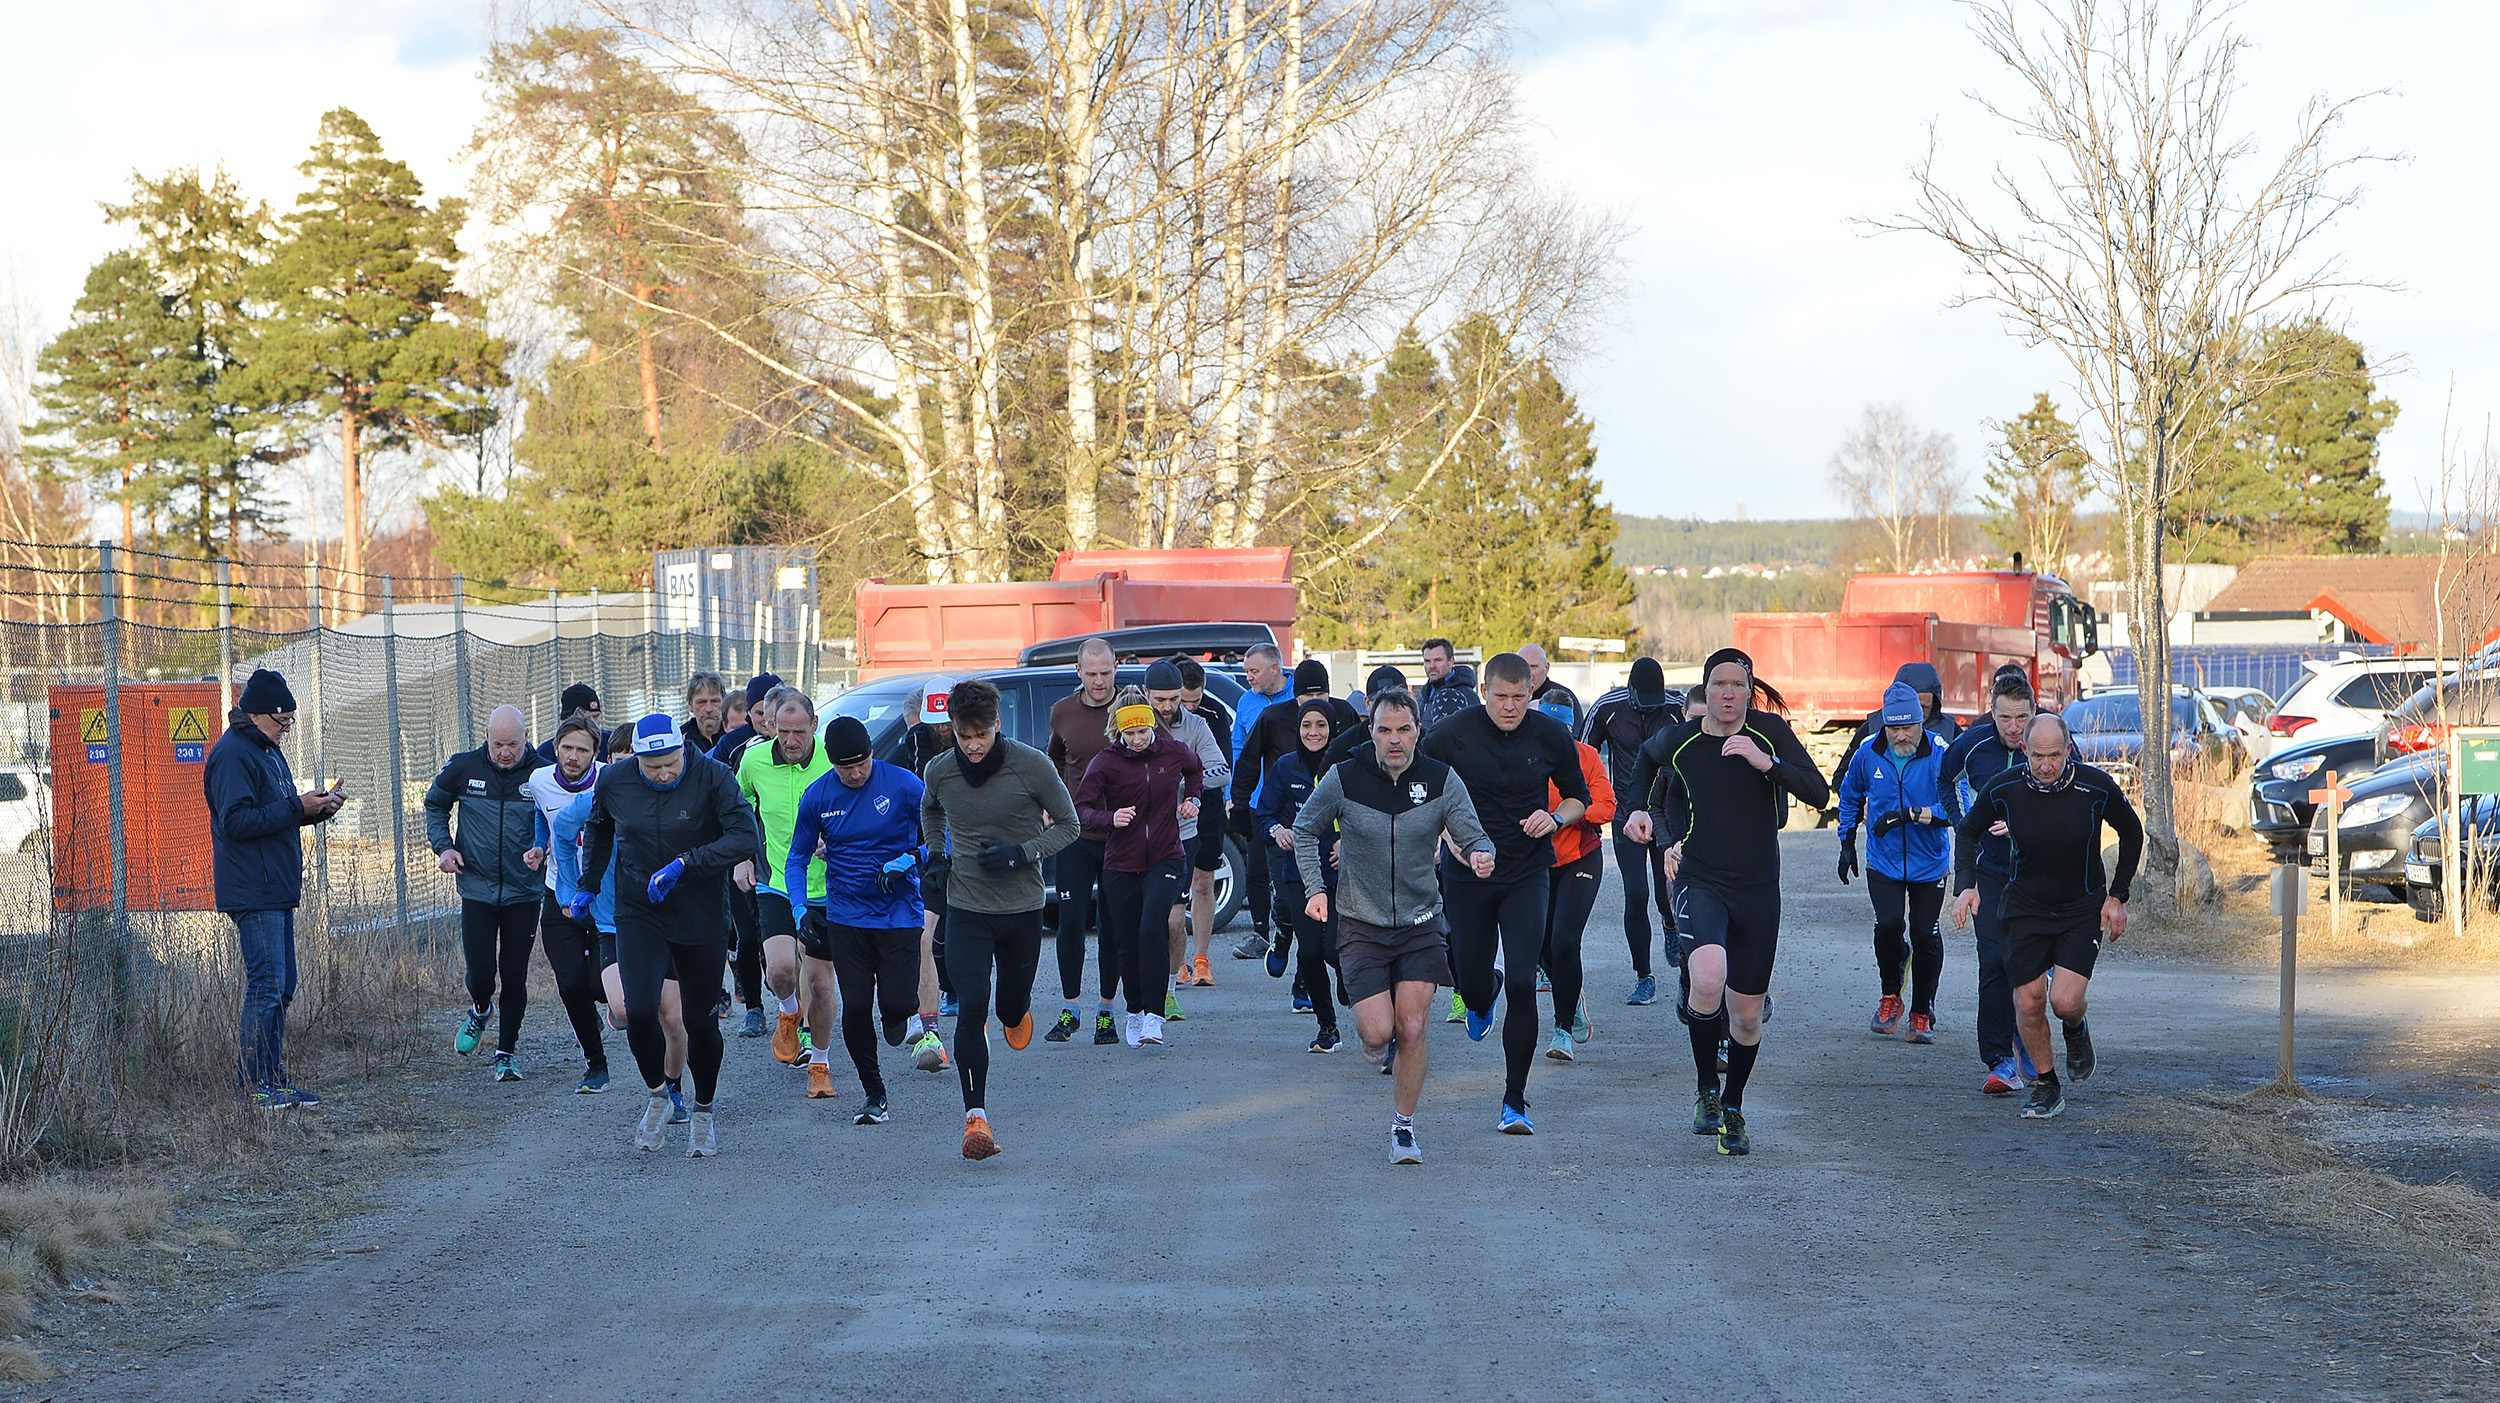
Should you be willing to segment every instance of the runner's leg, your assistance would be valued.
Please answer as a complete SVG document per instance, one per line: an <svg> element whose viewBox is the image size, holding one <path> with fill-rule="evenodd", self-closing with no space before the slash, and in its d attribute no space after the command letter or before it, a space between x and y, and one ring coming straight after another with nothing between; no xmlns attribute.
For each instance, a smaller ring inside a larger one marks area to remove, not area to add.
<svg viewBox="0 0 2500 1403"><path fill-rule="evenodd" d="M473 1011L482 1014L490 1007L494 998L497 971L496 940L499 930L499 909L493 903L465 899L461 900L461 935L466 985Z"/></svg>
<svg viewBox="0 0 2500 1403"><path fill-rule="evenodd" d="M1910 954L1909 943L1905 937L1909 919L1904 913L1911 899L1909 885L1869 869L1864 875L1865 885L1874 910L1873 945L1882 995L1898 998L1902 991L1902 969Z"/></svg>
<svg viewBox="0 0 2500 1403"><path fill-rule="evenodd" d="M1652 925L1649 912L1650 892L1649 857L1654 850L1650 845L1631 842L1618 831L1612 840L1615 862L1623 888L1624 930L1636 978L1651 977Z"/></svg>
<svg viewBox="0 0 2500 1403"><path fill-rule="evenodd" d="M1105 870L1100 877L1101 903L1098 912L1101 924L1100 940L1104 949L1114 954L1120 971L1119 982L1125 982L1127 1011L1134 1016L1150 1010L1162 1012L1162 986L1146 984L1141 976L1138 947L1141 943L1138 925L1144 901L1145 874ZM1114 989L1114 982L1106 980L1104 987L1106 999ZM1162 930L1154 931L1156 945L1161 946Z"/></svg>
<svg viewBox="0 0 2500 1403"><path fill-rule="evenodd" d="M879 1066L875 1024L875 988L878 972L877 932L840 924L832 927L830 949L833 956L831 965L839 985L840 1005L840 1036L867 1098L884 1101L888 1091Z"/></svg>
<svg viewBox="0 0 2500 1403"><path fill-rule="evenodd" d="M690 1077L693 1104L698 1111L708 1109L713 1102L723 1053L723 1041L719 1022L706 1016L687 1020L687 1054L686 1069ZM670 948L678 967L678 977L682 988L718 989L729 957L725 944L717 939L693 944L673 943Z"/></svg>
<svg viewBox="0 0 2500 1403"><path fill-rule="evenodd" d="M605 1070L607 1064L599 1016L597 936L588 923L572 921L549 892L544 899L540 918L547 960L567 1016L591 1071Z"/></svg>
<svg viewBox="0 0 2500 1403"><path fill-rule="evenodd" d="M1490 1014L1496 999L1495 954L1502 941L1498 905L1502 889L1453 875L1454 861L1445 852L1441 861L1440 883L1444 894L1443 910L1454 988L1470 1010ZM1456 891L1465 894L1453 901L1447 894ZM1528 963L1533 968L1534 949L1530 949ZM1533 992L1533 971L1531 967L1529 987Z"/></svg>
<svg viewBox="0 0 2500 1403"><path fill-rule="evenodd" d="M1913 978L1911 994L1911 1012L1932 1018L1944 961L1944 950L1939 921L1945 893L1940 882L1923 882L1910 886L1908 894L1908 932L1912 952Z"/></svg>
<svg viewBox="0 0 2500 1403"><path fill-rule="evenodd" d="M731 923L731 936L735 944L735 982L739 999L751 1013L761 1010L763 956L759 917L755 893L732 890L728 894ZM721 987L725 993L730 986L725 982Z"/></svg>
<svg viewBox="0 0 2500 1403"><path fill-rule="evenodd" d="M626 1012L628 1042L645 1086L656 1093L669 1079L666 1039L660 1027L660 1002L668 964L669 946L656 934L637 929L626 929L616 935L617 971Z"/></svg>
<svg viewBox="0 0 2500 1403"><path fill-rule="evenodd" d="M1332 991L1335 980L1331 967L1336 953L1332 925L1335 913L1333 900L1329 921L1313 921L1308 914L1301 886L1277 884L1274 889L1277 895L1279 917L1289 916L1295 928L1298 950L1297 970L1316 1016L1316 1029L1326 1031L1338 1028L1337 1012Z"/></svg>
<svg viewBox="0 0 2500 1403"><path fill-rule="evenodd" d="M1527 1110L1525 1091L1528 1074L1544 1038L1536 991L1537 955L1544 938L1549 895L1549 879L1541 871L1485 893L1493 898L1491 916L1497 924L1503 960L1502 991L1509 1004L1503 1011L1502 1035L1506 1067L1504 1103L1517 1110Z"/></svg>
<svg viewBox="0 0 2500 1403"><path fill-rule="evenodd" d="M1055 855L1058 901L1056 947L1062 995L1068 1009L1076 1010L1082 995L1086 936L1101 875L1102 843L1081 838ZM1102 1000L1107 1008L1110 992L1107 978ZM1106 926L1104 950L1112 950Z"/></svg>
<svg viewBox="0 0 2500 1403"><path fill-rule="evenodd" d="M1568 1032L1573 1028L1584 992L1583 944L1585 928L1602 888L1602 855L1594 849L1576 862L1549 870L1549 911L1545 966L1552 984L1553 1027Z"/></svg>
<svg viewBox="0 0 2500 1403"><path fill-rule="evenodd" d="M496 969L503 990L496 1050L500 1053L515 1052L527 1002L529 964L538 923L539 907L536 902L496 907L498 953Z"/></svg>
<svg viewBox="0 0 2500 1403"><path fill-rule="evenodd" d="M1401 981L1387 998L1394 998L1394 1017L1397 1030L1398 1054L1392 1077L1395 1110L1400 1115L1412 1117L1417 1108L1427 1067L1426 1024L1438 986L1428 981Z"/></svg>
<svg viewBox="0 0 2500 1403"><path fill-rule="evenodd" d="M950 908L947 955L958 997L958 1011L955 1029L955 1057L966 1111L980 1110L986 1106L986 1079L990 1061L986 1024L990 1012L992 968L997 951L993 922L1002 922L1004 918Z"/></svg>
<svg viewBox="0 0 2500 1403"><path fill-rule="evenodd" d="M2006 879L1982 871L1977 880L1981 899L1974 917L1978 985L1975 1021L1979 1054L1983 1063L1991 1068L2014 1057L2016 1019L2012 990L2007 977L2005 940L1998 914Z"/></svg>
<svg viewBox="0 0 2500 1403"><path fill-rule="evenodd" d="M1173 977L1170 942L1154 939L1171 925L1186 887L1188 864L1187 858L1165 858L1142 875L1137 932L1135 977L1141 982L1151 1006L1146 1010L1159 1018L1164 1008L1162 997Z"/></svg>

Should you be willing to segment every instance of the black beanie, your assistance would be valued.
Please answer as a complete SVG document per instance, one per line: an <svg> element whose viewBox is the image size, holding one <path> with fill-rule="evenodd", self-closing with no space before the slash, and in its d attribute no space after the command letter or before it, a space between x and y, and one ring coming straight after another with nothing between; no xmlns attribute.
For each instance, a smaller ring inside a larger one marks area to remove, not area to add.
<svg viewBox="0 0 2500 1403"><path fill-rule="evenodd" d="M1178 665L1168 657L1149 664L1144 679L1144 687L1150 691L1179 691L1185 689L1185 680Z"/></svg>
<svg viewBox="0 0 2500 1403"><path fill-rule="evenodd" d="M1407 685L1407 679L1401 670L1392 665L1384 664L1374 669L1367 677L1364 690L1367 697L1376 696L1390 689L1404 689Z"/></svg>
<svg viewBox="0 0 2500 1403"><path fill-rule="evenodd" d="M1298 696L1309 694L1327 694L1330 689L1330 680L1326 664L1318 658L1306 658L1296 665L1294 672L1294 694Z"/></svg>
<svg viewBox="0 0 2500 1403"><path fill-rule="evenodd" d="M1630 669L1628 687L1636 704L1649 708L1666 705L1666 691L1661 664L1655 658L1644 656L1633 661Z"/></svg>
<svg viewBox="0 0 2500 1403"><path fill-rule="evenodd" d="M779 676L769 673L762 673L751 679L745 688L746 704L750 710L758 705L776 687L783 685L783 681Z"/></svg>
<svg viewBox="0 0 2500 1403"><path fill-rule="evenodd" d="M854 716L842 715L834 718L826 728L825 741L827 760L837 764L848 764L869 758L872 752L867 731L863 722Z"/></svg>
<svg viewBox="0 0 2500 1403"><path fill-rule="evenodd" d="M236 702L237 709L247 714L274 714L297 711L297 703L282 675L272 669L262 668L252 673Z"/></svg>
<svg viewBox="0 0 2500 1403"><path fill-rule="evenodd" d="M586 683L574 683L565 688L561 695L559 717L568 716L576 712L585 712L600 704L596 690Z"/></svg>

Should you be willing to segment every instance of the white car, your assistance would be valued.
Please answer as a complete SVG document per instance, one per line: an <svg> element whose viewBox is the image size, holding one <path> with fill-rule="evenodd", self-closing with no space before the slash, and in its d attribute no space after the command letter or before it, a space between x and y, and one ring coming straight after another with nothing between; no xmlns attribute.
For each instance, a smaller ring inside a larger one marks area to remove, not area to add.
<svg viewBox="0 0 2500 1403"><path fill-rule="evenodd" d="M49 772L17 767L0 767L0 852L28 851L39 847L44 833L48 830L51 799Z"/></svg>
<svg viewBox="0 0 2500 1403"><path fill-rule="evenodd" d="M2380 729L2387 714L2432 680L2438 668L2432 660L2417 658L2367 658L2349 653L2332 661L2313 660L2303 664L2306 674L2278 703L2266 726L2276 749L2351 736L2373 734Z"/></svg>

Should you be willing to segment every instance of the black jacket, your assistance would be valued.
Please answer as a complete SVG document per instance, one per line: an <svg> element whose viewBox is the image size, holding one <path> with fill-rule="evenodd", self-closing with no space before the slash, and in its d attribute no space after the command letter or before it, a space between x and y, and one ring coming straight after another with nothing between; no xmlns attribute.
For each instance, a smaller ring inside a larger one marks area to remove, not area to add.
<svg viewBox="0 0 2500 1403"><path fill-rule="evenodd" d="M455 882L461 899L502 906L537 904L547 889L544 872L528 869L521 856L535 844L536 804L526 785L531 773L544 765L536 751L525 748L518 763L508 770L495 767L482 747L454 754L434 779L423 800L429 845L437 855L457 847L464 865Z"/></svg>
<svg viewBox="0 0 2500 1403"><path fill-rule="evenodd" d="M1420 747L1422 755L1449 765L1465 784L1477 816L1490 837L1498 859L1492 878L1480 879L1462 866L1452 881L1508 883L1543 874L1553 863L1552 837L1529 838L1520 827L1520 820L1547 807L1549 782L1565 800L1588 801L1591 796L1571 732L1554 718L1531 708L1515 730L1504 732L1486 709L1477 706L1426 733Z"/></svg>
<svg viewBox="0 0 2500 1403"><path fill-rule="evenodd" d="M1257 714L1239 755L1234 758L1230 795L1234 825L1237 831L1247 826L1253 799L1269 767L1299 749L1297 731L1301 697L1273 700ZM1362 717L1346 700L1328 696L1332 726L1338 734L1362 725Z"/></svg>
<svg viewBox="0 0 2500 1403"><path fill-rule="evenodd" d="M672 790L656 789L641 776L639 763L630 757L603 769L594 789L583 868L583 891L598 893L614 858L616 920L620 934L635 929L688 945L726 940L728 875L738 862L754 860L761 843L754 816L728 768L699 754L688 754L680 781ZM665 901L654 907L647 894L651 875L678 858L685 861L685 873Z"/></svg>
<svg viewBox="0 0 2500 1403"><path fill-rule="evenodd" d="M1641 748L1648 740L1684 719L1685 694L1669 688L1661 706L1639 706L1629 688L1616 688L1602 695L1589 713L1578 739L1605 754L1609 777L1622 812L1641 808L1646 795L1636 785Z"/></svg>
<svg viewBox="0 0 2500 1403"><path fill-rule="evenodd" d="M1427 681L1416 693L1422 714L1419 718L1421 728L1427 731L1467 709L1481 705L1475 674L1470 666L1459 664L1440 682Z"/></svg>
<svg viewBox="0 0 2500 1403"><path fill-rule="evenodd" d="M2033 783L2027 767L2005 769L1978 794L1957 828L1954 887L1957 893L1975 886L1979 844L1996 821L2007 823L2013 863L1998 915L2073 918L2095 913L2106 896L2125 902L2144 847L2142 822L2114 779L2102 770L2070 759L2057 784L2044 790ZM2099 828L2106 823L2120 840L2116 872L2104 872Z"/></svg>
<svg viewBox="0 0 2500 1403"><path fill-rule="evenodd" d="M290 768L279 745L247 721L231 725L209 752L203 771L203 786L209 813L216 902L220 912L246 912L295 909L301 902L303 879L299 829L316 821L306 816Z"/></svg>
<svg viewBox="0 0 2500 1403"><path fill-rule="evenodd" d="M1707 734L1701 720L1687 720L1659 734L1643 747L1638 779L1651 785L1645 806L1657 824L1655 843L1684 848L1677 881L1746 889L1776 884L1780 869L1778 841L1785 793L1818 810L1831 800L1830 788L1785 719L1765 711L1748 710L1740 729L1773 759L1769 772L1756 771L1748 761L1724 754L1725 738Z"/></svg>

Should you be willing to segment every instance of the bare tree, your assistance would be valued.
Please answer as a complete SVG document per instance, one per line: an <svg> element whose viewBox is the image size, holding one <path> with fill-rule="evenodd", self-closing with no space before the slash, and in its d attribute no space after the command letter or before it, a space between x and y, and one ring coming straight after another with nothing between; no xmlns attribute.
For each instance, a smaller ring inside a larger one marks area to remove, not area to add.
<svg viewBox="0 0 2500 1403"><path fill-rule="evenodd" d="M1875 536L1881 569L1903 573L1950 551L1951 510L1962 493L1954 441L1950 435L1922 431L1910 422L1899 405L1869 406L1828 465L1830 481L1855 517L1869 524Z"/></svg>
<svg viewBox="0 0 2500 1403"><path fill-rule="evenodd" d="M2228 25L2229 4L2195 0L1971 0L1972 30L2022 94L2017 103L1973 99L2030 146L2032 160L1996 169L1989 195L1958 188L1929 156L1913 170L1915 211L1876 226L1931 235L1958 254L1976 286L1955 301L1995 303L2020 339L2052 348L2065 364L2097 484L2117 506L2125 540L2139 695L2146 716L2170 715L2163 561L2173 498L2200 467L2198 446L2247 399L2310 367L2267 363L2265 330L2348 282L2334 258L2314 256L2320 231L2358 196L2348 182L2358 155L2337 155L2330 141L2355 100L2312 99L2293 117L2280 150L2269 154L2234 125L2245 39ZM2177 856L2168 745L2146 744L2142 761L2148 892L2158 908L2170 907Z"/></svg>

